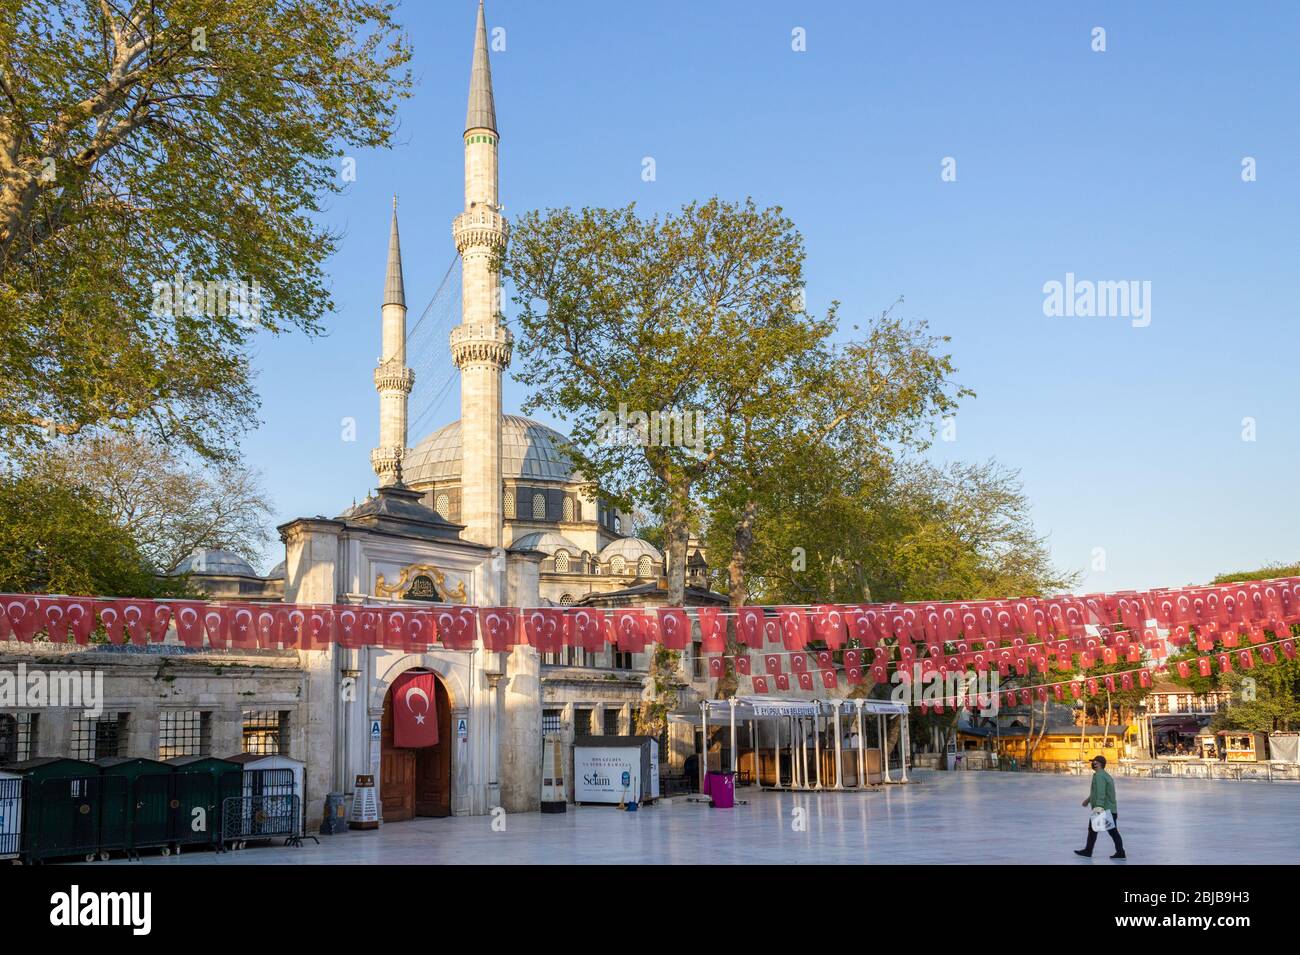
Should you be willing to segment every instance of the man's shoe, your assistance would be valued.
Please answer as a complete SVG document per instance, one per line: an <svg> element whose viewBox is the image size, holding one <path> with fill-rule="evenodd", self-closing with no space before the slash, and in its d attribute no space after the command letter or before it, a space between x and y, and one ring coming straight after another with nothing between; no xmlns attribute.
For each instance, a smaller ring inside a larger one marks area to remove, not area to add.
<svg viewBox="0 0 1300 955"><path fill-rule="evenodd" d="M1091 854L1084 850L1074 850L1075 854L1086 858L1090 858Z"/></svg>
<svg viewBox="0 0 1300 955"><path fill-rule="evenodd" d="M1125 853L1121 851L1114 854L1110 857L1111 859L1122 860L1127 858Z"/></svg>

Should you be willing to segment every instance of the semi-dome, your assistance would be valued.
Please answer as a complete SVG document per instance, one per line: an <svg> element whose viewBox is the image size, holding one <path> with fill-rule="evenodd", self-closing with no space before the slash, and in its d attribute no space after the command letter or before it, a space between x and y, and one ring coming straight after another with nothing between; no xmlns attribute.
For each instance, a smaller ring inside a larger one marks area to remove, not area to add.
<svg viewBox="0 0 1300 955"><path fill-rule="evenodd" d="M254 577L258 576L253 567L239 555L225 549L200 548L181 561L174 572L178 574L189 573L225 575L238 575Z"/></svg>
<svg viewBox="0 0 1300 955"><path fill-rule="evenodd" d="M577 544L559 533L551 532L534 532L522 536L511 542L510 549L515 550L532 550L541 551L553 557L557 551L563 550L573 556L577 556L582 552L582 548Z"/></svg>
<svg viewBox="0 0 1300 955"><path fill-rule="evenodd" d="M565 450L570 443L562 433L533 420L515 415L502 415L501 470L503 479L526 479L574 483L581 480ZM464 453L461 424L459 420L435 431L408 451L403 459L402 474L404 483L414 487L462 478Z"/></svg>
<svg viewBox="0 0 1300 955"><path fill-rule="evenodd" d="M615 556L622 556L629 565L634 564L643 556L648 556L655 562L663 561L662 553L650 543L642 539L634 537L624 537L612 542L599 552L598 559L602 562L607 562Z"/></svg>

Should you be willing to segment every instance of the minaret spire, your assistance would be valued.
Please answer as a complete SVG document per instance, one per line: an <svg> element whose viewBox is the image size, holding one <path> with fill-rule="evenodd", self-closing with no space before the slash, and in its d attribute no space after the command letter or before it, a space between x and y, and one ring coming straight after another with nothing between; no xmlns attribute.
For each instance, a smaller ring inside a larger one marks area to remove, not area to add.
<svg viewBox="0 0 1300 955"><path fill-rule="evenodd" d="M397 199L394 195L383 300L381 309L382 347L380 363L375 370L374 381L380 398L379 445L371 453L372 464L381 486L401 485L401 462L406 450L408 411L408 398L413 385L414 374L405 364L406 310L397 213Z"/></svg>
<svg viewBox="0 0 1300 955"><path fill-rule="evenodd" d="M500 279L494 267L495 257L506 249L509 228L501 212L498 193L498 136L490 69L485 14L480 1L472 64L467 126L463 137L465 152L465 209L453 222L453 235L462 260L462 321L451 333L451 355L461 375L461 432L465 454L461 480L463 537L493 547L502 546L504 521L501 452L502 371L509 365L512 351L512 334L500 322Z"/></svg>

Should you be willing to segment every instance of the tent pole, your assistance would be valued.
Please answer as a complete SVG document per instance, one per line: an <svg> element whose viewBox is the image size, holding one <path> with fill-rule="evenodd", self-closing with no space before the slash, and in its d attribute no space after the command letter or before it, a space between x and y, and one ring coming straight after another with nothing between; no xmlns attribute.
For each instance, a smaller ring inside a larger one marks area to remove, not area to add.
<svg viewBox="0 0 1300 955"><path fill-rule="evenodd" d="M841 702L837 699L833 701L834 717L835 763L835 789L840 790L844 789L843 782L842 747L840 713Z"/></svg>
<svg viewBox="0 0 1300 955"><path fill-rule="evenodd" d="M890 783L888 752L886 747L887 741L887 718L885 714L878 714L877 719L877 727L879 746L881 758L882 777L885 784Z"/></svg>
<svg viewBox="0 0 1300 955"><path fill-rule="evenodd" d="M752 752L754 779L754 784L756 788L761 788L761 776L759 752L759 746L757 732L757 718L751 718L750 723L751 748Z"/></svg>
<svg viewBox="0 0 1300 955"><path fill-rule="evenodd" d="M807 740L808 728L805 721L802 717L800 720L800 738L801 770L802 788L808 790L812 788L809 781L808 764L807 758L808 754Z"/></svg>
<svg viewBox="0 0 1300 955"><path fill-rule="evenodd" d="M814 735L814 752L816 779L815 789L819 790L823 789L822 770L822 764L820 748L821 720L821 702L814 702L815 709L813 721Z"/></svg>
<svg viewBox="0 0 1300 955"><path fill-rule="evenodd" d="M865 740L862 716L863 701L857 700L856 724L857 728L857 740L858 788L865 788L866 784L865 771Z"/></svg>
<svg viewBox="0 0 1300 955"><path fill-rule="evenodd" d="M730 769L734 777L737 771L738 761L734 697L729 703L730 737L730 744L731 764Z"/></svg>
<svg viewBox="0 0 1300 955"><path fill-rule="evenodd" d="M702 701L700 705L702 721L701 744L702 751L700 760L699 775L699 790L700 794L705 794L705 777L707 772L709 743L708 738L708 701Z"/></svg>
<svg viewBox="0 0 1300 955"><path fill-rule="evenodd" d="M907 767L908 753L910 748L909 713L905 712L898 717L901 721L900 736L900 749L901 783L908 783Z"/></svg>

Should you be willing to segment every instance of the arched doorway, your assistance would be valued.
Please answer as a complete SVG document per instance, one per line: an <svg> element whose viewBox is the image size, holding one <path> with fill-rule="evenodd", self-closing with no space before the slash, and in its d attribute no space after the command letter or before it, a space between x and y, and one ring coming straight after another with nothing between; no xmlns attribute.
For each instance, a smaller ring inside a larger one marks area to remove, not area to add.
<svg viewBox="0 0 1300 955"><path fill-rule="evenodd" d="M384 822L404 821L420 816L445 817L450 815L452 728L450 699L442 679L435 673L436 696L435 704L439 729L437 745L418 749L403 749L393 745L392 686L385 695L382 718L380 795Z"/></svg>

